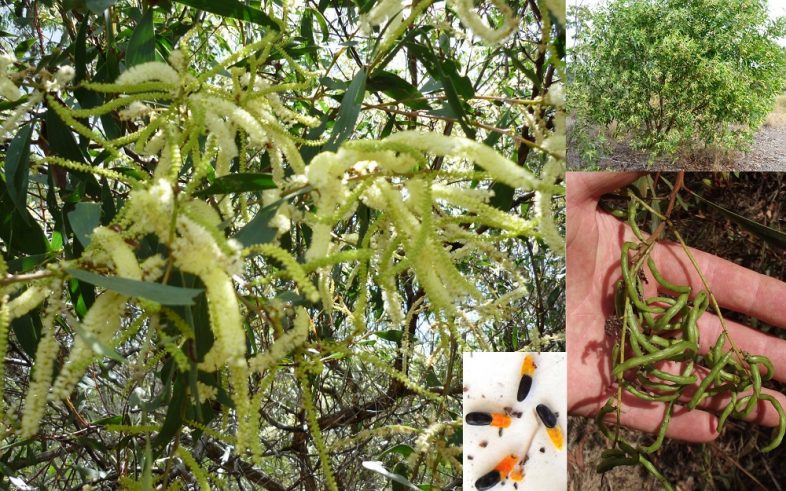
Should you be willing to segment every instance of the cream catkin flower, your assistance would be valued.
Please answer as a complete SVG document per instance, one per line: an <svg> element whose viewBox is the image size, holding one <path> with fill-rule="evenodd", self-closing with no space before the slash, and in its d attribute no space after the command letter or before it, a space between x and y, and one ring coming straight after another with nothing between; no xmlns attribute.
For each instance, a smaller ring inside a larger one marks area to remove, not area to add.
<svg viewBox="0 0 786 491"><path fill-rule="evenodd" d="M562 255L565 253L565 240L557 230L551 210L552 204L551 205L552 193L544 191L540 191L536 193L535 206L535 211L539 221L538 228L541 238L555 253ZM554 182L556 179L564 174L564 164L560 161L550 157L542 172L544 180Z"/></svg>
<svg viewBox="0 0 786 491"><path fill-rule="evenodd" d="M8 68L14 63L16 62L16 58L14 54L8 53L0 53L0 75L4 75L8 72Z"/></svg>
<svg viewBox="0 0 786 491"><path fill-rule="evenodd" d="M19 89L11 80L4 76L0 76L0 96L11 101L15 101L19 99L22 95Z"/></svg>
<svg viewBox="0 0 786 491"><path fill-rule="evenodd" d="M175 241L172 247L172 253L176 260L175 263L182 271L194 274L201 279L205 287L211 324L215 338L214 344L201 365L204 369L215 370L225 363L238 367L245 366L245 355L246 349L245 334L233 283L230 277L221 267L227 268L231 262L225 255L212 236L206 229L187 217L182 216L177 219L177 229L180 235Z"/></svg>
<svg viewBox="0 0 786 491"><path fill-rule="evenodd" d="M159 81L173 85L179 85L180 79L178 72L169 65L165 63L156 61L152 61L133 66L125 71L116 79L116 83L122 85L133 85L151 81Z"/></svg>
<svg viewBox="0 0 786 491"><path fill-rule="evenodd" d="M128 121L136 119L146 115L152 111L151 107L145 104L140 101L133 101L128 107L118 112L119 118L123 121Z"/></svg>
<svg viewBox="0 0 786 491"><path fill-rule="evenodd" d="M463 24L484 41L489 44L496 44L503 41L512 34L519 25L520 19L516 17L510 7L502 0L492 0L492 2L500 11L504 18L503 23L498 29L494 29L485 24L482 18L474 10L473 0L449 0L450 4L456 12Z"/></svg>
<svg viewBox="0 0 786 491"><path fill-rule="evenodd" d="M47 307L42 322L43 328L36 353L32 379L24 402L20 438L24 439L33 437L38 431L40 421L46 409L47 395L50 387L55 361L58 355L59 347L55 334L55 320L62 303L59 298L54 298Z"/></svg>
<svg viewBox="0 0 786 491"><path fill-rule="evenodd" d="M555 106L559 108L564 108L565 104L565 92L563 83L559 82L554 84L550 86L548 92L544 98L544 102Z"/></svg>
<svg viewBox="0 0 786 491"><path fill-rule="evenodd" d="M216 387L205 384L197 380L197 389L199 401L201 403L207 402L209 400L214 400L217 396L217 391Z"/></svg>
<svg viewBox="0 0 786 491"><path fill-rule="evenodd" d="M4 384L5 382L5 375L4 371L5 365L4 361L8 345L8 339L11 317L9 313L9 307L7 301L7 296L0 290L0 356L3 361L0 365L0 395L4 394L5 390ZM5 412L5 403L4 398L0 396L0 431L4 432L7 424Z"/></svg>
<svg viewBox="0 0 786 491"><path fill-rule="evenodd" d="M360 26L363 33L367 35L371 33L371 27L381 26L385 25L385 35L379 44L384 44L396 30L403 20L403 12L404 6L402 0L383 0L378 3L367 13L360 16Z"/></svg>
<svg viewBox="0 0 786 491"><path fill-rule="evenodd" d="M228 174L232 159L238 156L238 149L235 140L235 132L227 122L212 111L205 111L205 123L208 130L215 138L219 150L215 168L216 177L220 177Z"/></svg>
<svg viewBox="0 0 786 491"><path fill-rule="evenodd" d="M0 142L4 141L10 137L16 128L19 121L35 106L43 99L43 93L36 91L31 94L27 102L17 107L5 120L0 127Z"/></svg>
<svg viewBox="0 0 786 491"><path fill-rule="evenodd" d="M393 134L382 141L404 144L421 151L449 157L467 158L487 171L493 179L514 188L535 189L540 183L530 172L501 155L493 149L481 143L462 137L454 137L431 133L424 133L416 131L406 131Z"/></svg>
<svg viewBox="0 0 786 491"><path fill-rule="evenodd" d="M166 260L159 254L155 254L145 259L140 265L142 272L142 280L150 282L155 282L163 275L166 264Z"/></svg>
<svg viewBox="0 0 786 491"><path fill-rule="evenodd" d="M59 86L62 88L73 80L75 76L75 69L71 66L66 65L64 66L60 66L55 74L55 79Z"/></svg>
<svg viewBox="0 0 786 491"><path fill-rule="evenodd" d="M81 329L86 333L90 334L103 343L108 343L116 332L120 331L123 308L127 297L111 291L107 291L98 297L83 319ZM81 336L77 335L68 357L53 385L50 400L58 400L67 398L82 377L89 364L94 357L94 353L90 345Z"/></svg>
<svg viewBox="0 0 786 491"><path fill-rule="evenodd" d="M302 345L307 339L310 326L310 319L305 308L298 306L293 324L293 328L280 336L270 347L267 352L260 353L249 360L249 369L256 371L261 372L273 366L281 361L285 356L296 348Z"/></svg>
<svg viewBox="0 0 786 491"><path fill-rule="evenodd" d="M142 280L142 272L133 249L127 244L120 234L106 227L97 227L93 232L90 248L99 247L105 250L110 256L117 272L118 276L137 280Z"/></svg>
<svg viewBox="0 0 786 491"><path fill-rule="evenodd" d="M20 295L15 298L8 303L9 314L11 320L18 318L23 316L35 308L45 299L50 295L51 291L47 285L32 285Z"/></svg>

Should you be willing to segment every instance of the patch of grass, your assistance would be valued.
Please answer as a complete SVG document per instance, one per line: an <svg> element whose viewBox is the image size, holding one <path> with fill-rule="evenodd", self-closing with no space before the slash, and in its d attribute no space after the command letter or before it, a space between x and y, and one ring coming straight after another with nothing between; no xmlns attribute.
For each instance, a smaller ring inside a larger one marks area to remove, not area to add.
<svg viewBox="0 0 786 491"><path fill-rule="evenodd" d="M768 116L764 124L765 126L775 128L786 128L786 94L776 97L776 103L774 109Z"/></svg>

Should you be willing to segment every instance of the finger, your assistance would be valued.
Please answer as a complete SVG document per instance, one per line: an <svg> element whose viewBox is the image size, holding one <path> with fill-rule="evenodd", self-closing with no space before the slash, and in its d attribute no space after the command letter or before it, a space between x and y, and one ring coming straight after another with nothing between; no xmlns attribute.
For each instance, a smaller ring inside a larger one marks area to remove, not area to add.
<svg viewBox="0 0 786 491"><path fill-rule="evenodd" d="M670 422L665 436L693 443L705 443L713 440L718 436L717 429L718 420L716 416L705 411L698 409L691 411L679 404L675 404ZM623 393L623 403L620 418L621 424L629 428L655 434L659 431L667 407L666 403L643 401L627 393ZM609 413L604 419L609 423L614 423L616 419L616 413Z"/></svg>
<svg viewBox="0 0 786 491"><path fill-rule="evenodd" d="M712 292L721 306L759 319L771 325L786 328L786 283L750 270L708 253L690 249ZM653 250L653 258L665 280L678 284L691 286L695 293L704 288L700 277L679 244L663 242Z"/></svg>
<svg viewBox="0 0 786 491"><path fill-rule="evenodd" d="M637 179L645 173L640 172L571 172L566 175L567 193L567 201L570 208L571 202L578 203L599 197L604 194L626 186Z"/></svg>

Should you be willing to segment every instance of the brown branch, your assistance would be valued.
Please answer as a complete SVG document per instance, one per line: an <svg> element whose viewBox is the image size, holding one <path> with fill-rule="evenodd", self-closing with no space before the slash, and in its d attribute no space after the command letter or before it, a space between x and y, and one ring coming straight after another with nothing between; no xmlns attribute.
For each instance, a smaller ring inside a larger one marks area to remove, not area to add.
<svg viewBox="0 0 786 491"><path fill-rule="evenodd" d="M214 462L218 464L224 469L233 474L239 472L246 479L252 483L259 486L269 491L288 491L285 487L261 471L255 469L253 465L236 457L231 457L226 463L222 463L223 458L225 451L221 446L211 440L205 443L205 456Z"/></svg>

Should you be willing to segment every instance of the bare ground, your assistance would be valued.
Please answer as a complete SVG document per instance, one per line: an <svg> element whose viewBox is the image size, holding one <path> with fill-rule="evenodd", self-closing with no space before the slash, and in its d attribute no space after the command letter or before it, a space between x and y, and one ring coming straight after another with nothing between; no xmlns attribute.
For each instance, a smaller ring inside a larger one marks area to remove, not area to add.
<svg viewBox="0 0 786 491"><path fill-rule="evenodd" d="M783 127L766 125L760 129L749 152L740 156L736 159L734 169L737 170L786 171L786 123Z"/></svg>

